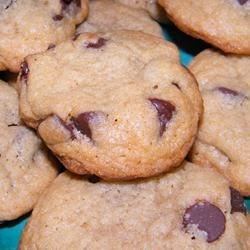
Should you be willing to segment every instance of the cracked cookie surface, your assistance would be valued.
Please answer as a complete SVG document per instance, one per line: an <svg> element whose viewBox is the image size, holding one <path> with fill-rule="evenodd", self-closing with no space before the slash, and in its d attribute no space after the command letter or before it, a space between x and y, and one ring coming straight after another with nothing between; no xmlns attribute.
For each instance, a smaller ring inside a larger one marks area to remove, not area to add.
<svg viewBox="0 0 250 250"><path fill-rule="evenodd" d="M87 0L3 0L0 4L0 70L7 69L14 72L18 72L20 68L20 65L25 56L47 50L48 47L59 43L74 35L75 29L75 25L83 21L86 16L88 11L87 4Z"/></svg>
<svg viewBox="0 0 250 250"><path fill-rule="evenodd" d="M202 109L201 97L195 80L188 70L181 66L177 49L174 45L160 38L140 32L130 31L117 31L108 33L83 33L74 40L65 42L42 54L29 56L20 75L21 97L21 108L22 118L30 125L37 128L41 137L68 169L78 174L91 173L106 179L131 179L156 175L166 171L179 164L183 160L191 146L197 131L198 120Z"/></svg>
<svg viewBox="0 0 250 250"><path fill-rule="evenodd" d="M87 20L80 25L77 29L77 33L88 32L106 32L116 30L123 30L121 29L130 30L137 30L164 38L162 30L159 24L152 19L146 11L129 7L119 3L117 3L112 0L92 0L89 4L89 14Z"/></svg>
<svg viewBox="0 0 250 250"><path fill-rule="evenodd" d="M201 39L226 52L238 54L250 55L250 0L217 0L209 1L201 0L197 1L193 0L159 0L159 2L165 9L168 15L169 19L173 21L177 27L191 36Z"/></svg>
<svg viewBox="0 0 250 250"><path fill-rule="evenodd" d="M57 176L57 168L54 162L50 159L44 146L39 138L35 134L33 131L23 125L19 117L18 108L18 97L16 91L6 83L0 80L0 164L0 221L13 220L28 212L32 209L38 198L44 190L52 181Z"/></svg>
<svg viewBox="0 0 250 250"><path fill-rule="evenodd" d="M229 187L228 181L212 169L200 167L190 163L184 163L181 167L173 172L163 176L140 181L108 183L103 181L96 183L91 179L86 179L66 172L60 175L43 195L35 208L22 236L20 249L120 249L233 249L235 250L249 249L250 245L249 237L250 225L247 219L246 212L242 198L237 191Z"/></svg>
<svg viewBox="0 0 250 250"><path fill-rule="evenodd" d="M223 55L216 51L210 50L206 50L193 59L190 66L190 69L198 81L204 102L204 113L201 122L198 134L198 138L194 146L191 156L194 162L199 162L205 165L214 167L231 181L232 185L245 195L250 195L250 117L249 113L250 109L250 57L244 56Z"/></svg>

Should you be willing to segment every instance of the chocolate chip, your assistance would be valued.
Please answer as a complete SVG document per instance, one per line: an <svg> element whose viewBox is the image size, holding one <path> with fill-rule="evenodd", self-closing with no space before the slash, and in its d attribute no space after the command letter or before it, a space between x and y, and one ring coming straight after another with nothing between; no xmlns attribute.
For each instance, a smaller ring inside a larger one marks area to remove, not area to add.
<svg viewBox="0 0 250 250"><path fill-rule="evenodd" d="M100 177L99 177L95 175L91 175L89 176L88 177L88 181L94 184L99 182L101 180Z"/></svg>
<svg viewBox="0 0 250 250"><path fill-rule="evenodd" d="M6 11L13 3L13 0L11 0L7 5L5 8Z"/></svg>
<svg viewBox="0 0 250 250"><path fill-rule="evenodd" d="M240 193L235 189L231 187L230 186L231 202L231 214L233 214L235 212L240 212L246 215L247 214L247 210L245 204L244 205L244 200Z"/></svg>
<svg viewBox="0 0 250 250"><path fill-rule="evenodd" d="M26 61L25 61L21 64L20 69L20 80L22 80L26 82L27 82L28 79L29 69L28 65Z"/></svg>
<svg viewBox="0 0 250 250"><path fill-rule="evenodd" d="M90 48L97 49L102 47L106 44L107 40L104 38L99 38L96 43L94 43L90 42L86 44L86 48Z"/></svg>
<svg viewBox="0 0 250 250"><path fill-rule="evenodd" d="M237 0L240 5L243 5L249 1L247 0Z"/></svg>
<svg viewBox="0 0 250 250"><path fill-rule="evenodd" d="M236 96L240 95L240 93L234 90L224 87L219 87L215 89L226 95Z"/></svg>
<svg viewBox="0 0 250 250"><path fill-rule="evenodd" d="M8 124L8 127L19 126L16 124Z"/></svg>
<svg viewBox="0 0 250 250"><path fill-rule="evenodd" d="M92 120L97 114L94 112L85 112L80 114L76 117L72 117L72 121L76 129L82 133L84 135L85 135L91 139L92 139L92 134L91 129L89 125L90 120Z"/></svg>
<svg viewBox="0 0 250 250"><path fill-rule="evenodd" d="M180 90L181 90L181 89L178 83L172 82L172 86L173 85Z"/></svg>
<svg viewBox="0 0 250 250"><path fill-rule="evenodd" d="M156 109L158 113L158 117L160 124L160 136L162 136L166 129L166 124L171 120L173 115L176 110L175 106L168 101L158 99L154 98L150 99L149 99Z"/></svg>
<svg viewBox="0 0 250 250"><path fill-rule="evenodd" d="M195 230L197 230L197 229L206 233L207 238L206 239L209 243L214 241L218 239L224 233L226 220L224 215L222 211L216 206L206 201L200 201L191 206L192 207L187 208L183 217L183 225L185 229L186 227L187 232L195 234ZM192 230L192 225L193 227L194 230ZM197 235L192 235L195 236Z"/></svg>
<svg viewBox="0 0 250 250"><path fill-rule="evenodd" d="M64 5L68 5L72 3L74 3L79 7L81 7L81 0L61 0L61 3Z"/></svg>
<svg viewBox="0 0 250 250"><path fill-rule="evenodd" d="M48 46L48 50L55 48L57 46L55 44L51 44Z"/></svg>
<svg viewBox="0 0 250 250"><path fill-rule="evenodd" d="M53 18L54 21L60 21L65 17L61 14L57 14L59 15L54 15Z"/></svg>

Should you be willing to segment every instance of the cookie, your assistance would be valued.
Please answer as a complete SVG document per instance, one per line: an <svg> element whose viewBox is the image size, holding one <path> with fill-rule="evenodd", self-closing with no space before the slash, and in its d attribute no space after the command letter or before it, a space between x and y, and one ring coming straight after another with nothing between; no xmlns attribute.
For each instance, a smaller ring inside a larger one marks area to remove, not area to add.
<svg viewBox="0 0 250 250"><path fill-rule="evenodd" d="M157 21L161 23L168 23L168 19L167 19L165 10L158 4L157 0L115 0L113 1L118 2L131 7L138 9L142 9L147 11L151 16L153 18Z"/></svg>
<svg viewBox="0 0 250 250"><path fill-rule="evenodd" d="M74 35L75 29L75 25L83 21L84 18L87 14L87 0L2 0L0 4L0 70L7 69L14 72L18 72L20 68L20 65L25 56L46 50L50 47L59 43Z"/></svg>
<svg viewBox="0 0 250 250"><path fill-rule="evenodd" d="M39 197L44 190L54 179L57 174L57 168L53 160L48 155L47 151L39 138L35 134L33 131L24 126L20 120L18 112L18 97L14 88L10 87L7 83L0 81L0 220L1 222L15 219L31 210Z"/></svg>
<svg viewBox="0 0 250 250"><path fill-rule="evenodd" d="M249 114L250 110L250 57L244 56L225 55L213 50L206 50L198 55L191 63L190 69L198 81L204 102L204 114L201 122L197 140L191 154L192 161L213 167L228 178L233 186L245 195L250 195L250 118Z"/></svg>
<svg viewBox="0 0 250 250"><path fill-rule="evenodd" d="M194 1L196 0L188 0L184 1L180 0L159 0L159 2L165 9L169 17L176 25L179 28L183 31L192 36L203 40L219 48L225 52L239 54L250 55L250 1L246 0L213 0L208 2L204 0Z"/></svg>
<svg viewBox="0 0 250 250"><path fill-rule="evenodd" d="M23 65L19 83L21 87L21 110L22 116L26 123L36 128L47 145L68 169L79 174L91 173L106 179L131 179L156 175L167 171L180 163L185 157L193 142L197 132L197 124L202 107L201 98L196 81L186 68L181 66L177 49L174 45L160 38L137 31L117 31L108 33L83 33L71 41L67 41L44 53L27 57L26 61Z"/></svg>
<svg viewBox="0 0 250 250"><path fill-rule="evenodd" d="M131 8L127 6L117 3L112 0L92 0L89 5L89 14L87 20L80 25L77 29L77 33L88 32L106 32L116 30L122 30L122 29L143 31L143 32L158 36L163 38L163 34L160 25L151 18L146 11L138 9Z"/></svg>
<svg viewBox="0 0 250 250"><path fill-rule="evenodd" d="M23 233L19 247L20 250L35 249L174 249L249 249L250 245L249 239L250 225L247 218L243 199L237 191L229 187L227 180L210 168L201 168L190 163L184 163L182 167L173 173L168 174L162 177L127 183L112 183L100 182L95 184L95 180L88 180L65 172L59 176L39 200Z"/></svg>

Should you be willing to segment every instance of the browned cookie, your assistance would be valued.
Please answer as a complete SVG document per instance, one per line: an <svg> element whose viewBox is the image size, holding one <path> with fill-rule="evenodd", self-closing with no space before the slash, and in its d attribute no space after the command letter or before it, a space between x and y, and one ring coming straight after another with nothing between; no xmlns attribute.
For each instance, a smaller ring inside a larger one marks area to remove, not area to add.
<svg viewBox="0 0 250 250"><path fill-rule="evenodd" d="M158 250L173 249L177 250L181 249L212 250L222 249L231 250L250 250L250 225L247 218L243 199L237 191L229 187L229 182L212 169L202 168L190 163L184 163L182 167L173 173L157 178L153 178L135 182L123 183L112 183L102 182L96 183L97 179L84 179L68 173L64 173L59 176L41 198L36 206L28 223L23 233L20 245L20 250L60 249L152 249Z"/></svg>
<svg viewBox="0 0 250 250"><path fill-rule="evenodd" d="M81 23L86 16L88 10L87 6L88 0L1 0L0 5L0 70L4 70L7 69L14 72L18 72L20 68L20 65L25 56L47 50L47 48L59 43L74 35L76 24Z"/></svg>
<svg viewBox="0 0 250 250"><path fill-rule="evenodd" d="M241 54L250 55L250 0L212 0L208 1L204 0L159 0L159 2L165 9L169 17L180 29L188 34L201 39L217 47L226 52Z"/></svg>
<svg viewBox="0 0 250 250"><path fill-rule="evenodd" d="M191 155L193 161L216 168L221 173L226 176L234 187L246 195L250 195L250 70L250 57L244 56L224 55L218 52L210 50L206 50L198 55L191 63L190 68L197 79L204 101L204 114L201 122L197 140L194 147Z"/></svg>
<svg viewBox="0 0 250 250"><path fill-rule="evenodd" d="M83 33L74 40L65 42L44 53L27 57L20 76L21 94L21 110L22 116L26 123L38 129L40 135L49 147L53 151L69 170L79 174L88 172L106 179L129 179L152 176L168 171L182 162L190 148L196 135L199 116L201 112L201 99L197 84L195 80L188 70L181 66L177 49L174 45L160 38L140 32L130 31L117 31L108 33Z"/></svg>

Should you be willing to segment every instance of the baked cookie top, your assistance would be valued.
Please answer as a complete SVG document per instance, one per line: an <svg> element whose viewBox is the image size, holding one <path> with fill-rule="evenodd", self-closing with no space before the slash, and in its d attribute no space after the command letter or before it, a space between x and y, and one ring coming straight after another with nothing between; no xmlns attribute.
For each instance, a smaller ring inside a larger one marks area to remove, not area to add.
<svg viewBox="0 0 250 250"><path fill-rule="evenodd" d="M44 51L49 47L59 43L65 40L73 35L75 31L75 25L83 21L87 14L87 0L2 0L0 4L0 70L7 69L14 72L18 72L20 68L20 65L25 56L39 52Z"/></svg>
<svg viewBox="0 0 250 250"><path fill-rule="evenodd" d="M198 135L198 140L194 149L193 155L193 160L202 162L215 167L231 181L232 185L241 191L244 195L250 195L250 108L250 57L244 56L225 55L213 50L206 50L195 57L190 66L190 69L198 81L204 102L204 113L202 118Z"/></svg>
<svg viewBox="0 0 250 250"><path fill-rule="evenodd" d="M190 35L208 42L226 52L241 54L250 55L250 1L246 0L213 0L208 2L204 0L194 1L196 0L188 0L184 1L180 0L159 0L159 2L165 9L170 19L182 30Z"/></svg>
<svg viewBox="0 0 250 250"><path fill-rule="evenodd" d="M96 178L85 179L68 173L61 174L43 195L36 206L22 236L19 249L161 249L249 249L250 245L249 239L250 225L247 220L246 211L242 198L237 191L229 187L227 180L212 169L198 167L190 163L184 163L180 169L161 177L148 179L141 181L125 183L112 183L100 182L95 184Z"/></svg>
<svg viewBox="0 0 250 250"><path fill-rule="evenodd" d="M132 8L116 2L112 0L92 0L89 4L89 14L87 20L80 25L77 29L77 33L88 32L106 32L114 30L123 30L121 29L143 31L143 32L158 36L163 38L163 34L160 25L151 18L148 13L144 10Z"/></svg>
<svg viewBox="0 0 250 250"><path fill-rule="evenodd" d="M163 23L168 23L168 19L167 19L165 10L158 4L157 0L115 0L113 1L121 3L123 4L137 9L141 9L145 10L157 21Z"/></svg>
<svg viewBox="0 0 250 250"><path fill-rule="evenodd" d="M155 175L164 172L177 165L184 159L192 143L197 132L197 125L202 106L197 84L195 80L188 70L180 65L177 48L172 44L160 38L140 32L130 31L118 31L107 33L83 33L74 40L65 42L44 53L27 57L20 76L21 94L21 110L22 116L26 123L38 129L39 133L48 146L71 171L78 173L92 173L107 179L130 179Z"/></svg>
<svg viewBox="0 0 250 250"><path fill-rule="evenodd" d="M18 112L18 97L15 89L11 88L7 83L0 81L0 164L0 221L12 220L30 211L33 207L40 195L44 190L57 175L57 170L54 162L49 157L40 139L35 134L33 131L25 127L20 120Z"/></svg>

